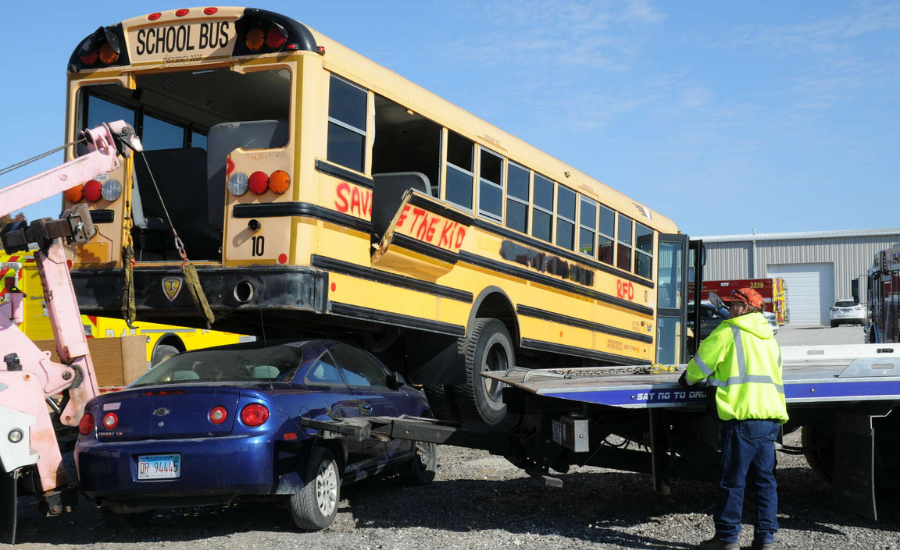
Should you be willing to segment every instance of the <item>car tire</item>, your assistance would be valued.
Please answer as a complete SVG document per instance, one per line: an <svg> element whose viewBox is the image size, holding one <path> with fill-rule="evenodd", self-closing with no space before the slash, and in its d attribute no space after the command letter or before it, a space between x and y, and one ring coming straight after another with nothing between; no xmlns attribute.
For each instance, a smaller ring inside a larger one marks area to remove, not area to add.
<svg viewBox="0 0 900 550"><path fill-rule="evenodd" d="M326 529L332 524L336 516L340 499L340 472L338 464L330 450L323 447L314 447L311 452L304 479L304 487L290 498L288 507L292 518L296 526L302 530L315 531Z"/></svg>
<svg viewBox="0 0 900 550"><path fill-rule="evenodd" d="M429 443L416 441L414 444L414 455L411 460L411 470L407 473L402 475L401 479L406 484L416 486L425 486L430 484L436 478L438 446L434 443Z"/></svg>
<svg viewBox="0 0 900 550"><path fill-rule="evenodd" d="M151 361L151 368L156 366L156 365L169 358L180 353L179 349L173 346L167 345L158 345L153 353Z"/></svg>
<svg viewBox="0 0 900 550"><path fill-rule="evenodd" d="M153 510L136 513L117 513L104 506L101 510L101 515L105 525L113 529L123 528L132 529L140 529L147 528L150 524L155 513Z"/></svg>
<svg viewBox="0 0 900 550"><path fill-rule="evenodd" d="M801 433L801 445L804 450L804 456L813 472L826 482L832 483L834 470L834 432L830 425L803 426Z"/></svg>
<svg viewBox="0 0 900 550"><path fill-rule="evenodd" d="M838 323L834 321L831 321L831 328L834 328L838 326Z"/></svg>
<svg viewBox="0 0 900 550"><path fill-rule="evenodd" d="M482 377L481 373L487 371L504 371L515 366L515 358L512 341L508 330L501 321L491 318L477 318L468 336L460 341L460 350L465 359L466 373L466 382L464 386L453 387L461 415L464 420L492 425L501 423L507 416L507 406L502 400L502 383Z"/></svg>

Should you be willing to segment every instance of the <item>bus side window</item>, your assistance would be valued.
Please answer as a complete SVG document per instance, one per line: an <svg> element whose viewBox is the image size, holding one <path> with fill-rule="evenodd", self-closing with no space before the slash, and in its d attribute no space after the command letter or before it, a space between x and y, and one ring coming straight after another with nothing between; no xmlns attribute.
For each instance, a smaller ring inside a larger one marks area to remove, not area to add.
<svg viewBox="0 0 900 550"><path fill-rule="evenodd" d="M367 91L336 76L332 75L330 81L328 117L328 131L327 160L334 163L359 172L364 172L365 166L366 123L367 113Z"/></svg>
<svg viewBox="0 0 900 550"><path fill-rule="evenodd" d="M383 174L404 174L417 173L423 175L427 181L432 196L440 198L440 182L442 126L403 106L375 93L374 101L375 115L375 125L372 158L372 177Z"/></svg>
<svg viewBox="0 0 900 550"><path fill-rule="evenodd" d="M579 252L593 258L595 257L594 242L597 224L597 203L589 198L581 196L581 208L579 216L580 220L579 243Z"/></svg>
<svg viewBox="0 0 900 550"><path fill-rule="evenodd" d="M607 207L601 205L599 217L600 227L598 237L598 259L602 262L612 265L614 256L615 228L615 212Z"/></svg>
<svg viewBox="0 0 900 550"><path fill-rule="evenodd" d="M557 204L556 245L573 251L575 247L575 232L576 194L564 186L557 184Z"/></svg>
<svg viewBox="0 0 900 550"><path fill-rule="evenodd" d="M652 279L653 251L653 231L648 227L636 222L635 225L635 238L637 246L635 260L634 272L640 276L648 279Z"/></svg>
<svg viewBox="0 0 900 550"><path fill-rule="evenodd" d="M454 132L448 131L446 200L470 211L473 207L474 153L474 143Z"/></svg>
<svg viewBox="0 0 900 550"><path fill-rule="evenodd" d="M480 151L479 180L479 199L478 206L480 215L497 222L502 222L504 158L494 152L482 147Z"/></svg>
<svg viewBox="0 0 900 550"><path fill-rule="evenodd" d="M633 221L620 213L618 216L618 240L616 260L616 266L621 269L628 271L632 269L631 265L633 241L632 237L633 231Z"/></svg>
<svg viewBox="0 0 900 550"><path fill-rule="evenodd" d="M548 242L552 242L553 205L553 199L554 189L553 182L547 178L535 173L534 176L534 206L532 226L532 235L540 239Z"/></svg>
<svg viewBox="0 0 900 550"><path fill-rule="evenodd" d="M522 233L527 233L528 223L528 205L530 201L529 191L530 185L530 171L512 162L508 162L507 193L506 216L506 226Z"/></svg>

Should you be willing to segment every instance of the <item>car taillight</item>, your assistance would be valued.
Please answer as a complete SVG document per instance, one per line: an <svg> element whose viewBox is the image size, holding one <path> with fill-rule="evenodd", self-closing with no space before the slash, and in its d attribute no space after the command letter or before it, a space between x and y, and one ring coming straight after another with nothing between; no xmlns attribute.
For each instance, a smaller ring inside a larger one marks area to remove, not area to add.
<svg viewBox="0 0 900 550"><path fill-rule="evenodd" d="M859 311L863 309L861 306L858 306L854 308L855 310Z"/></svg>
<svg viewBox="0 0 900 550"><path fill-rule="evenodd" d="M257 27L249 30L245 38L245 44L248 49L254 52L259 51L266 41L266 33L260 28Z"/></svg>
<svg viewBox="0 0 900 550"><path fill-rule="evenodd" d="M287 41L287 32L277 24L273 24L266 34L266 38L265 42L267 47L274 50L280 49Z"/></svg>
<svg viewBox="0 0 900 550"><path fill-rule="evenodd" d="M84 185L80 184L68 189L64 193L64 199L71 203L76 203L80 202L83 198L83 186Z"/></svg>
<svg viewBox="0 0 900 550"><path fill-rule="evenodd" d="M118 425L119 419L116 413L110 412L105 415L102 422L104 428L108 430L112 430Z"/></svg>
<svg viewBox="0 0 900 550"><path fill-rule="evenodd" d="M99 200L102 196L102 186L100 182L96 180L91 180L84 184L83 191L83 198L90 202L95 202Z"/></svg>
<svg viewBox="0 0 900 550"><path fill-rule="evenodd" d="M82 435L88 435L93 432L94 428L94 416L89 413L85 413L82 418L79 424L79 433Z"/></svg>
<svg viewBox="0 0 900 550"><path fill-rule="evenodd" d="M241 419L244 424L251 427L258 427L265 423L269 417L269 411L263 404L253 403L244 407L241 412Z"/></svg>
<svg viewBox="0 0 900 550"><path fill-rule="evenodd" d="M277 194L283 194L288 188L290 184L290 177L286 171L278 170L273 172L269 178L268 185L269 189L270 189Z"/></svg>
<svg viewBox="0 0 900 550"><path fill-rule="evenodd" d="M209 415L209 420L214 424L222 424L227 418L228 414L226 409L221 406L217 406L210 410Z"/></svg>
<svg viewBox="0 0 900 550"><path fill-rule="evenodd" d="M264 194L268 188L269 178L264 172L258 171L251 174L249 178L249 190L256 195Z"/></svg>

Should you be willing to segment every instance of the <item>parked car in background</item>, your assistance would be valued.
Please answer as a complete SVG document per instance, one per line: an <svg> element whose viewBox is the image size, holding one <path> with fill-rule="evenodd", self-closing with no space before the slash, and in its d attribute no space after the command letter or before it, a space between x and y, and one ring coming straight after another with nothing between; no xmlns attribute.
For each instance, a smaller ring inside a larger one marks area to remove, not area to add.
<svg viewBox="0 0 900 550"><path fill-rule="evenodd" d="M835 302L834 306L830 307L830 317L831 327L835 327L843 323L865 325L867 318L867 308L852 299L843 299Z"/></svg>
<svg viewBox="0 0 900 550"><path fill-rule="evenodd" d="M430 483L436 470L437 445L397 440L361 440L319 438L316 431L300 427L301 416L324 421L366 416L432 416L423 392L406 385L401 375L390 370L368 352L348 344L327 340L311 340L267 347L231 346L183 353L167 359L119 393L101 395L87 405L74 455L82 490L101 507L108 519L136 523L148 520L154 509L204 505L224 505L243 497L284 502L299 528L313 531L330 526L336 514L342 485L376 475L398 473L415 486Z"/></svg>
<svg viewBox="0 0 900 550"><path fill-rule="evenodd" d="M779 330L779 326L777 320L777 315L772 312L765 311L763 314L776 335Z"/></svg>

